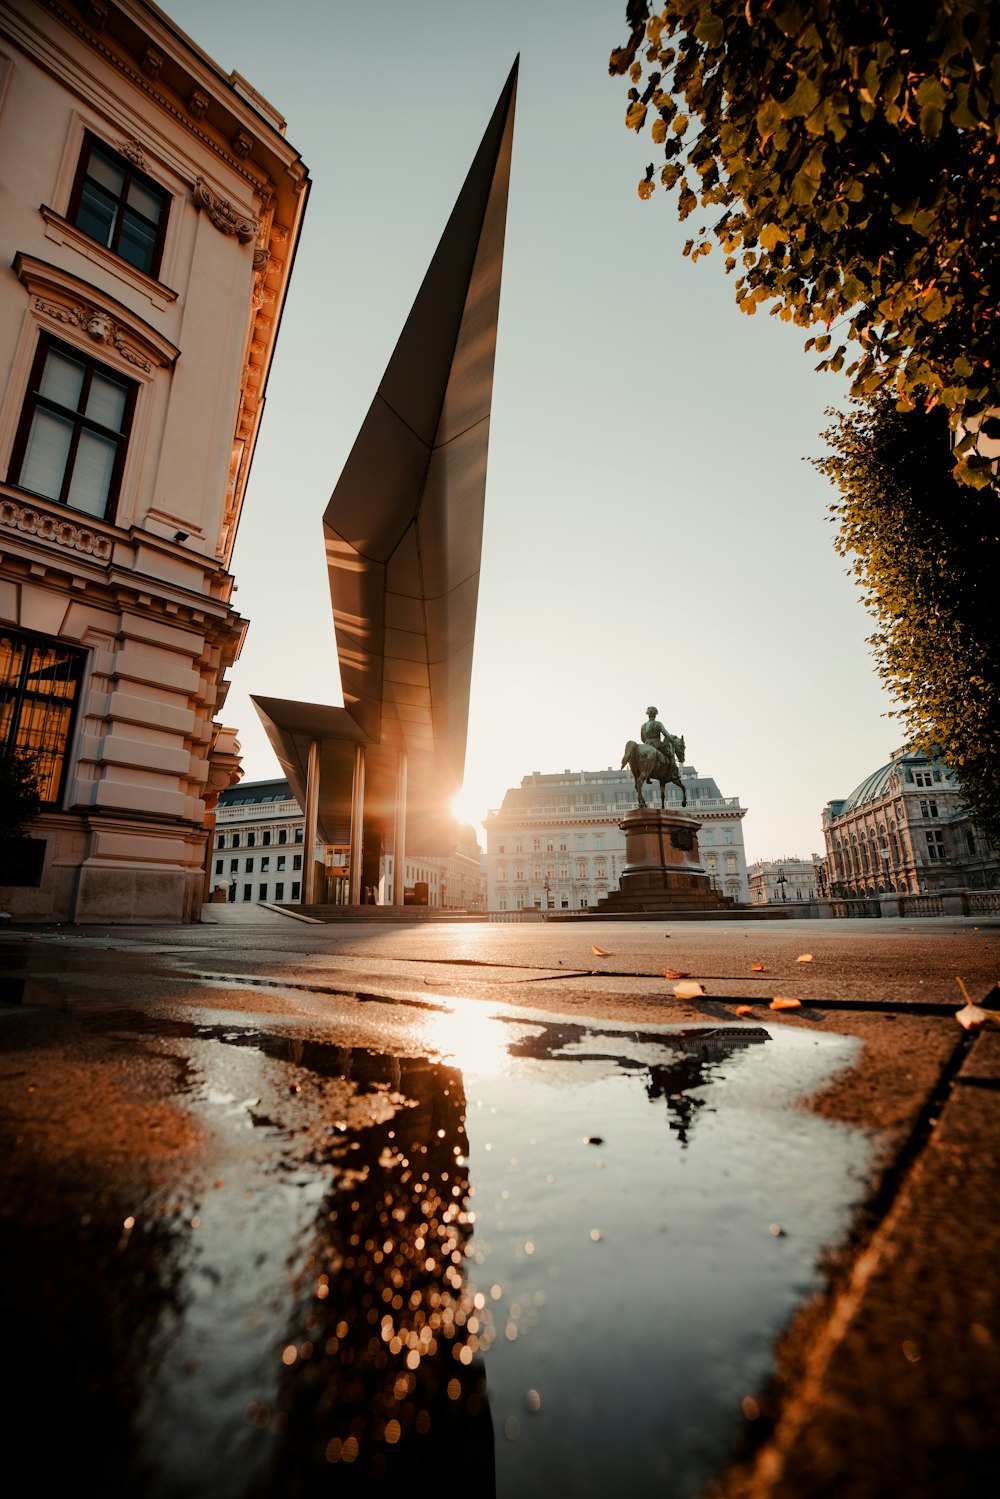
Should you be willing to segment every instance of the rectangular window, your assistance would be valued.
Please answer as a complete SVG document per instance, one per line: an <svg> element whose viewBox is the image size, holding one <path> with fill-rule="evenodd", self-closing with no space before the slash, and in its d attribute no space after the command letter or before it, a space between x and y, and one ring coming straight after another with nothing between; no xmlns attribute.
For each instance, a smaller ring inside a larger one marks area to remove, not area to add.
<svg viewBox="0 0 1000 1499"><path fill-rule="evenodd" d="M215 869L214 871L216 875L221 875L223 872L223 860L217 859L215 862Z"/></svg>
<svg viewBox="0 0 1000 1499"><path fill-rule="evenodd" d="M255 833L251 830L247 835L247 847L255 847Z"/></svg>
<svg viewBox="0 0 1000 1499"><path fill-rule="evenodd" d="M270 860L269 856L262 856L260 867L262 873L270 870Z"/></svg>
<svg viewBox="0 0 1000 1499"><path fill-rule="evenodd" d="M252 873L254 869L254 859L251 857L247 857L245 861L244 869L245 873Z"/></svg>
<svg viewBox="0 0 1000 1499"><path fill-rule="evenodd" d="M232 847L236 848L240 846L240 835L238 832L233 834L232 839Z"/></svg>
<svg viewBox="0 0 1000 1499"><path fill-rule="evenodd" d="M296 843L302 843L304 840L304 831L302 827L296 828L294 837Z"/></svg>
<svg viewBox="0 0 1000 1499"><path fill-rule="evenodd" d="M284 871L286 866L286 857L282 855L277 856L276 867L278 871Z"/></svg>
<svg viewBox="0 0 1000 1499"><path fill-rule="evenodd" d="M258 899L264 902L267 898L267 887L266 883L261 883L258 888L259 890L259 894Z"/></svg>
<svg viewBox="0 0 1000 1499"><path fill-rule="evenodd" d="M235 874L238 870L238 859L230 859L230 869L231 873Z"/></svg>
<svg viewBox="0 0 1000 1499"><path fill-rule="evenodd" d="M291 891L291 899L294 901L300 899L300 882L292 882Z"/></svg>
<svg viewBox="0 0 1000 1499"><path fill-rule="evenodd" d="M262 834L262 842L264 846L269 846L271 843L271 834L270 830L265 830Z"/></svg>
<svg viewBox="0 0 1000 1499"><path fill-rule="evenodd" d="M132 162L87 134L70 199L67 217L77 228L143 272L155 277L159 270L169 202L169 196Z"/></svg>
<svg viewBox="0 0 1000 1499"><path fill-rule="evenodd" d="M0 632L0 754L19 748L29 752L35 760L41 801L51 805L60 801L65 777L66 761L82 674L83 654L3 628Z"/></svg>
<svg viewBox="0 0 1000 1499"><path fill-rule="evenodd" d="M278 835L278 843L282 845L287 843L287 829L280 829Z"/></svg>
<svg viewBox="0 0 1000 1499"><path fill-rule="evenodd" d="M242 900L249 901L252 899L252 885L246 882L243 886Z"/></svg>
<svg viewBox="0 0 1000 1499"><path fill-rule="evenodd" d="M293 856L293 870L297 871L301 870L302 864L302 857L300 853Z"/></svg>
<svg viewBox="0 0 1000 1499"><path fill-rule="evenodd" d="M922 787L930 787L932 784L932 777L930 771L916 771L914 774L914 781L917 786Z"/></svg>
<svg viewBox="0 0 1000 1499"><path fill-rule="evenodd" d="M928 856L933 861L943 860L945 856L943 832L935 830L926 832L926 837L928 848Z"/></svg>
<svg viewBox="0 0 1000 1499"><path fill-rule="evenodd" d="M223 848L226 846L225 835L223 834L218 834L216 842L216 848Z"/></svg>
<svg viewBox="0 0 1000 1499"><path fill-rule="evenodd" d="M137 385L80 351L45 336L40 339L15 440L8 475L9 483L97 518L112 519L118 495Z"/></svg>
<svg viewBox="0 0 1000 1499"><path fill-rule="evenodd" d="M275 887L275 895L274 897L276 901L282 901L284 898L284 882L278 882Z"/></svg>

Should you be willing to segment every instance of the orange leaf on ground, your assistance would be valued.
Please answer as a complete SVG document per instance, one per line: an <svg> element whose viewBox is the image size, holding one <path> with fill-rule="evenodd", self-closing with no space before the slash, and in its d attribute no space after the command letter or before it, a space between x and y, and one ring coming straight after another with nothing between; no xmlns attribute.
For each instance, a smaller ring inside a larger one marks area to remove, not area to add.
<svg viewBox="0 0 1000 1499"><path fill-rule="evenodd" d="M813 958L811 954L803 954L797 957L796 962L801 963L809 963L813 961Z"/></svg>
<svg viewBox="0 0 1000 1499"><path fill-rule="evenodd" d="M676 971L672 969L664 969L664 977L667 979L679 979L686 978L690 976L687 972L680 971Z"/></svg>
<svg viewBox="0 0 1000 1499"><path fill-rule="evenodd" d="M595 955L602 956L609 956L614 954L595 945L592 945L592 951Z"/></svg>
<svg viewBox="0 0 1000 1499"><path fill-rule="evenodd" d="M751 965L752 971L759 972L765 971L764 965L760 962L756 962Z"/></svg>
<svg viewBox="0 0 1000 1499"><path fill-rule="evenodd" d="M770 1008L773 1010L781 1010L797 1008L801 1007L801 1002L798 998L790 997L775 996L771 1002Z"/></svg>
<svg viewBox="0 0 1000 1499"><path fill-rule="evenodd" d="M700 983L693 981L683 981L674 985L673 993L676 998L693 998L702 996L705 992Z"/></svg>
<svg viewBox="0 0 1000 1499"><path fill-rule="evenodd" d="M991 1018L988 1012L970 1002L956 1012L955 1017L959 1024L969 1031L977 1032Z"/></svg>
<svg viewBox="0 0 1000 1499"><path fill-rule="evenodd" d="M749 1016L753 1014L752 1006L744 1004L737 1007L736 1012L736 1016Z"/></svg>

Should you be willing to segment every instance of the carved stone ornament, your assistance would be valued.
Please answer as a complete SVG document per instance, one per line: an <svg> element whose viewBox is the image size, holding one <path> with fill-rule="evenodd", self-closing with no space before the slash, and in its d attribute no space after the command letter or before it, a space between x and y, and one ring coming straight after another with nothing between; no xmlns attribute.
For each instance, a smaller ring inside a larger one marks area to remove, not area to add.
<svg viewBox="0 0 1000 1499"><path fill-rule="evenodd" d="M207 95L195 87L191 93L188 103L188 111L192 118L199 120L204 118L210 101Z"/></svg>
<svg viewBox="0 0 1000 1499"><path fill-rule="evenodd" d="M196 207L205 211L213 224L221 232L228 235L235 235L241 243L248 243L256 238L259 226L257 221L239 213L230 202L210 188L203 178L198 177L193 192L193 199Z"/></svg>
<svg viewBox="0 0 1000 1499"><path fill-rule="evenodd" d="M253 265L255 270L263 270L268 264L271 257L271 253L269 249L265 247L256 247L254 251L253 260Z"/></svg>
<svg viewBox="0 0 1000 1499"><path fill-rule="evenodd" d="M103 29L107 21L109 9L108 5L102 0L87 0L84 6L84 14L87 24L94 30L99 32Z"/></svg>
<svg viewBox="0 0 1000 1499"><path fill-rule="evenodd" d="M239 129L233 138L232 143L232 148L235 156L240 159L245 159L248 155L253 144L253 139L249 133L244 130Z"/></svg>
<svg viewBox="0 0 1000 1499"><path fill-rule="evenodd" d="M153 80L157 79L164 63L164 57L151 46L147 46L143 53L141 60L142 71Z"/></svg>
<svg viewBox="0 0 1000 1499"><path fill-rule="evenodd" d="M118 149L121 154L142 170L146 170L146 163L142 149L138 141L133 138L130 138L119 144Z"/></svg>
<svg viewBox="0 0 1000 1499"><path fill-rule="evenodd" d="M670 829L670 839L674 848L683 852L691 852L694 847L694 835L690 829L675 827Z"/></svg>
<svg viewBox="0 0 1000 1499"><path fill-rule="evenodd" d="M148 360L125 341L121 331L111 318L101 310L85 304L73 306L52 302L36 295L33 305L37 311L60 322L69 324L80 328L96 341L113 347L124 360L147 373L151 372L152 366Z"/></svg>
<svg viewBox="0 0 1000 1499"><path fill-rule="evenodd" d="M62 547L106 560L111 556L112 544L110 539L85 526L78 526L67 520L60 519L30 507L21 506L9 499L0 499L0 525L33 535Z"/></svg>

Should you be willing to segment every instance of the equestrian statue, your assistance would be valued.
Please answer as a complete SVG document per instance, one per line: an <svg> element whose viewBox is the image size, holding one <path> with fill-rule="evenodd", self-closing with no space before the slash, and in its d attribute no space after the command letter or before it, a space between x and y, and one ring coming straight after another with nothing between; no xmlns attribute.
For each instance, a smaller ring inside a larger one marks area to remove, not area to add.
<svg viewBox="0 0 1000 1499"><path fill-rule="evenodd" d="M669 734L658 719L658 708L652 706L647 708L647 720L641 728L641 744L631 739L627 742L620 768L628 768L633 776L639 807L644 805L644 788L648 781L660 783L661 807L666 808L666 788L668 784L675 784L681 792L683 807L687 804L686 790L679 771L686 754L684 739Z"/></svg>

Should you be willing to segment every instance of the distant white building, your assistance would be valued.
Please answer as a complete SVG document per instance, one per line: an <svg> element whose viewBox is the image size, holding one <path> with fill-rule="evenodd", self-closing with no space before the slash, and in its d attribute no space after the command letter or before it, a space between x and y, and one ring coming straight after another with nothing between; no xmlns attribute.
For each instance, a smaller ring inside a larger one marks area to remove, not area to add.
<svg viewBox="0 0 1000 1499"><path fill-rule="evenodd" d="M815 854L808 859L790 858L757 861L748 866L749 896L751 904L777 904L815 900L820 895L820 872L823 857Z"/></svg>
<svg viewBox="0 0 1000 1499"><path fill-rule="evenodd" d="M245 782L221 792L216 809L216 826L208 880L210 896L224 886L229 902L294 902L300 900L303 880L304 826L303 813L284 778L258 782ZM323 845L317 845L313 857L323 863Z"/></svg>
<svg viewBox="0 0 1000 1499"><path fill-rule="evenodd" d="M561 774L532 773L506 792L500 808L490 812L485 820L488 910L495 911L529 909L575 910L589 907L618 887L624 863L625 839L619 825L623 816L637 804L631 774L610 768L604 771L565 771ZM723 797L714 779L700 776L694 768L685 764L681 769L688 800L686 811L700 821L699 847L703 864L723 894L745 903L749 895L742 825L746 810L736 797ZM680 809L681 793L670 785L667 799L669 807Z"/></svg>
<svg viewBox="0 0 1000 1499"><path fill-rule="evenodd" d="M278 778L266 781L244 782L221 793L217 807L214 846L211 852L208 883L210 898L219 899L217 892L224 887L227 901L293 903L303 898L304 814L285 779ZM471 828L465 828L463 838L450 857L407 855L404 882L412 903L474 911L483 908L485 891L481 868L481 853ZM343 904L348 901L349 849L316 843L313 855L318 865L317 899L320 903ZM377 900L382 904L392 880L392 854L384 856Z"/></svg>

